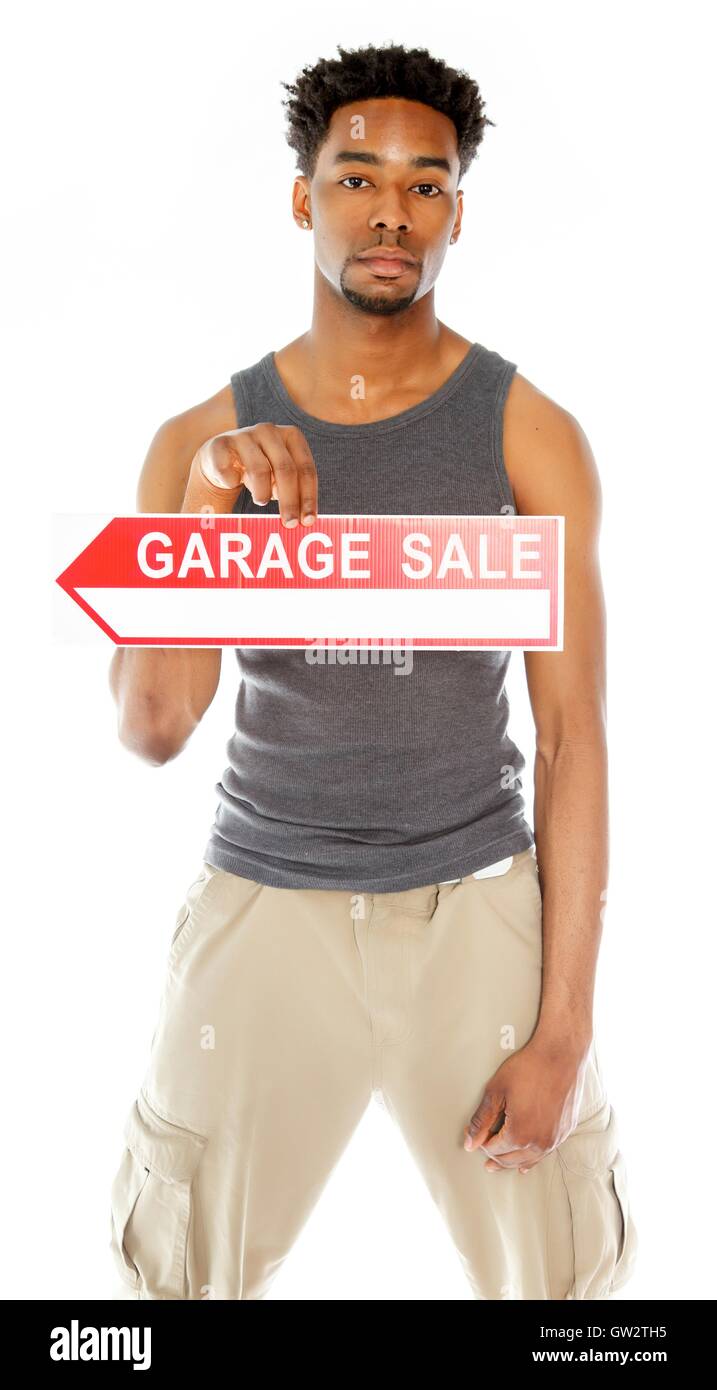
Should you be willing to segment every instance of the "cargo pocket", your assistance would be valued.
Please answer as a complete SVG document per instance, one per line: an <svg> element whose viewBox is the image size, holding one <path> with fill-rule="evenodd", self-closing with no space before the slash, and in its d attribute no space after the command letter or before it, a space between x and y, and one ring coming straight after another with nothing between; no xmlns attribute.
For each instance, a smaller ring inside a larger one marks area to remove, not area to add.
<svg viewBox="0 0 717 1390"><path fill-rule="evenodd" d="M141 1091L125 1122L124 1133L126 1148L112 1185L111 1198L112 1233L111 1248L119 1276L144 1299L182 1299L187 1297L192 1274L188 1260L193 1212L193 1179L207 1142L205 1136L168 1122L158 1115Z"/></svg>
<svg viewBox="0 0 717 1390"><path fill-rule="evenodd" d="M551 1298L591 1300L606 1298L627 1282L633 1272L637 1251L637 1233L630 1210L625 1160L620 1150L616 1114L607 1100L597 1113L579 1125L555 1151L557 1159L549 1204L548 1235L548 1263Z"/></svg>

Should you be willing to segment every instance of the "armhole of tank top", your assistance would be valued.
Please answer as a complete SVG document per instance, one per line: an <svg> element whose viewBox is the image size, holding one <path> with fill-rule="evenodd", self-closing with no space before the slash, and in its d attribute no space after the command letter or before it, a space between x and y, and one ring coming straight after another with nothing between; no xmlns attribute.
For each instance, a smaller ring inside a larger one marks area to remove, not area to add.
<svg viewBox="0 0 717 1390"><path fill-rule="evenodd" d="M232 391L237 428L243 428L251 423L251 412L242 372L236 372L231 375L230 382Z"/></svg>
<svg viewBox="0 0 717 1390"><path fill-rule="evenodd" d="M503 425L505 404L509 388L517 368L516 363L506 360L500 375L494 403L492 436L493 442L493 461L503 504L517 513L517 508L510 480L505 463L503 443Z"/></svg>

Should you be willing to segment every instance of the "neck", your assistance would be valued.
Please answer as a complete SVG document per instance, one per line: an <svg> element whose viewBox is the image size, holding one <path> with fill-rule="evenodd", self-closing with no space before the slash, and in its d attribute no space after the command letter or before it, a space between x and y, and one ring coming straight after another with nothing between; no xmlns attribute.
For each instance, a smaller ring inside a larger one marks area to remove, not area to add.
<svg viewBox="0 0 717 1390"><path fill-rule="evenodd" d="M346 381L359 374L377 383L384 380L387 391L391 382L421 380L428 366L434 362L450 332L436 317L433 288L401 313L384 317L367 313L350 304L328 282L315 266L314 302L311 329L299 340L301 359L312 376L328 385L335 384L338 396L344 393Z"/></svg>

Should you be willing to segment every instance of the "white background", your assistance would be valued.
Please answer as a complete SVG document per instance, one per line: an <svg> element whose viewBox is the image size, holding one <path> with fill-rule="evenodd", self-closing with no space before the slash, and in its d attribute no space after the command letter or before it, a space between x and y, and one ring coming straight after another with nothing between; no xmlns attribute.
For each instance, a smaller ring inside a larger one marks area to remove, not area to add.
<svg viewBox="0 0 717 1390"><path fill-rule="evenodd" d="M641 1250L639 1268L622 1298L715 1298L714 1069L715 887L713 619L714 305L709 197L715 133L708 4L511 2L413 6L378 25L354 7L126 2L121 7L92 3L16 7L5 36L2 79L5 193L3 276L5 707L3 929L3 1297L108 1297L115 1283L109 1250L108 1189L121 1153L121 1125L145 1067L176 910L201 861L232 723L236 673L228 652L216 700L181 758L156 770L119 746L107 675L112 649L78 627L76 642L57 642L52 629L51 513L133 511L138 468L160 422L218 390L233 372L305 331L311 318L312 242L289 214L294 158L284 139L283 87L305 65L366 42L421 44L477 79L494 122L466 178L462 238L449 254L436 291L439 318L502 354L581 421L596 454L604 489L602 556L609 620L611 872L595 1009L602 1065L619 1120ZM272 1299L461 1300L471 1296L441 1220L389 1116L372 1105L275 1284ZM532 764L532 726L519 653L511 672L512 734Z"/></svg>

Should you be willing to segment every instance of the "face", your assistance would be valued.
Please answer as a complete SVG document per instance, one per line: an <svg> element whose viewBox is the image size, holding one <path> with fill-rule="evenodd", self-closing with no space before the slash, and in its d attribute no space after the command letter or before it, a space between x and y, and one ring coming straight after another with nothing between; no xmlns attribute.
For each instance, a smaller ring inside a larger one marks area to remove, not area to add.
<svg viewBox="0 0 717 1390"><path fill-rule="evenodd" d="M294 214L299 223L307 215L314 229L316 263L322 275L352 305L375 316L402 312L434 286L452 235L457 237L462 213L462 194L457 188L459 166L455 125L448 117L419 102L388 98L352 103L334 112L311 182L300 176L294 186ZM407 260L391 257L390 252L405 252Z"/></svg>

